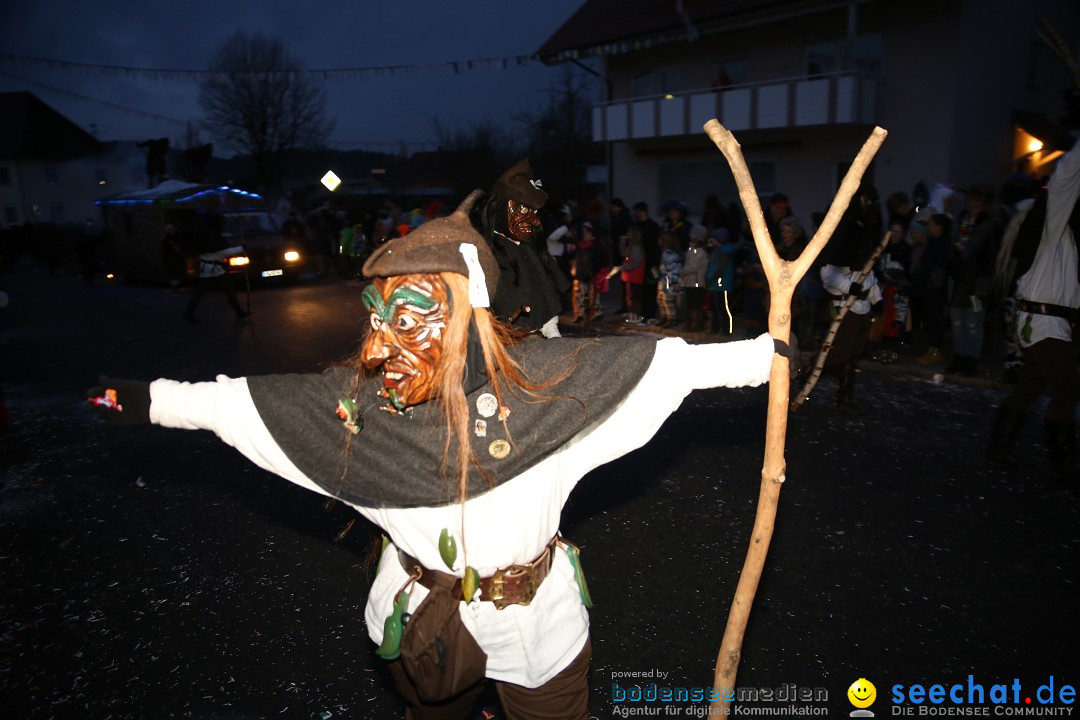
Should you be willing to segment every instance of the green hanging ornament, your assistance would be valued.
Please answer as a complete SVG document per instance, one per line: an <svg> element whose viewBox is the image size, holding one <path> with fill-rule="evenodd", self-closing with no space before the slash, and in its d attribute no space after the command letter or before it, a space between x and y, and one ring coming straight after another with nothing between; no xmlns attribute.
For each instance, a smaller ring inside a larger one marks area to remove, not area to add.
<svg viewBox="0 0 1080 720"><path fill-rule="evenodd" d="M471 566L467 566L465 572L462 582L463 599L467 604L471 602L479 585L480 578L477 570Z"/></svg>
<svg viewBox="0 0 1080 720"><path fill-rule="evenodd" d="M1022 341L1026 343L1031 343L1032 335L1032 316L1030 313L1027 317L1020 334Z"/></svg>
<svg viewBox="0 0 1080 720"><path fill-rule="evenodd" d="M574 545L567 543L564 546L574 571L575 580L578 586L581 599L585 607L591 609L593 605L584 574L580 558L580 550Z"/></svg>
<svg viewBox="0 0 1080 720"><path fill-rule="evenodd" d="M409 593L403 590L398 596L394 603L393 611L384 621L383 641L376 651L377 655L385 660L396 660L400 655L400 646L403 630L402 616L407 608L409 601Z"/></svg>
<svg viewBox="0 0 1080 720"><path fill-rule="evenodd" d="M379 553L379 558L376 570L376 575L378 575L381 571L384 556L387 546L391 543L387 535L383 534L381 536L381 545Z"/></svg>
<svg viewBox="0 0 1080 720"><path fill-rule="evenodd" d="M456 541L453 535L444 527L440 534L438 545L440 556L447 568L453 571L457 553L456 546Z"/></svg>

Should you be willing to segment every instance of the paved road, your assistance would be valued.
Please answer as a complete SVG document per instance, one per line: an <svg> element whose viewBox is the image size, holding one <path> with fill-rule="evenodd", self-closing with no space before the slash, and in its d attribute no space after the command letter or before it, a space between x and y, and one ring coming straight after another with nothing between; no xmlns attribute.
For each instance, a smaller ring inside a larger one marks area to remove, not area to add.
<svg viewBox="0 0 1080 720"><path fill-rule="evenodd" d="M2 279L12 304L0 321L0 364L13 429L0 438L0 588L0 702L7 717L50 718L391 718L403 713L363 628L369 535L362 524L335 543L350 514L259 470L208 434L147 427L118 432L85 411L80 398L98 374L202 380L215 375L314 371L353 352L363 320L357 287L330 281L253 292L251 322L235 323L220 297L207 297L197 327L180 321L186 296L158 288L83 285L25 268ZM839 716L852 710L843 693L860 676L878 685L877 716L887 714L891 686L961 682L970 674L988 687L1018 678L1027 693L1048 680L1080 684L1076 654L1080 531L1077 495L1043 480L1038 418L1033 416L1019 443L1032 449L1029 466L1008 474L979 462L989 416L1002 391L876 372L869 365L857 392L868 414L838 416L825 403L832 382L790 419L788 469L775 535L746 636L739 686L823 688L829 700L813 704ZM753 519L762 454L766 389L696 392L647 446L583 479L565 512L564 534L581 542L594 601L591 711L598 718L614 716L613 685L625 673L665 673L652 681L672 687L708 686ZM691 704L670 703L666 715L690 717Z"/></svg>

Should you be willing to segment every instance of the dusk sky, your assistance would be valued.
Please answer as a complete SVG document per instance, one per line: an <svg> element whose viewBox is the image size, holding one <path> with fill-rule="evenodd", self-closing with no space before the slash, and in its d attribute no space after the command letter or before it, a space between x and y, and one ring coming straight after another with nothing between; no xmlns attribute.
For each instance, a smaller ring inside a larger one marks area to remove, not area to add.
<svg viewBox="0 0 1080 720"><path fill-rule="evenodd" d="M183 77L152 78L148 73L55 65L6 57L10 55L121 68L204 70L222 40L237 30L280 38L294 57L310 69L413 66L380 76L364 71L354 78L326 79L327 110L335 125L330 141L333 148L397 151L399 142L430 143L435 139L435 117L447 128L464 130L486 117L511 127L509 115L540 105L563 70L538 63L454 71L445 62L530 56L582 4L583 0L418 0L391 2L331 0L320 3L285 2L280 0L187 0L183 2L100 0L87 4L67 0L6 3L0 14L0 91L28 90L101 140L139 140L157 136L183 140L186 122L200 120L196 78ZM204 131L201 140L214 141Z"/></svg>

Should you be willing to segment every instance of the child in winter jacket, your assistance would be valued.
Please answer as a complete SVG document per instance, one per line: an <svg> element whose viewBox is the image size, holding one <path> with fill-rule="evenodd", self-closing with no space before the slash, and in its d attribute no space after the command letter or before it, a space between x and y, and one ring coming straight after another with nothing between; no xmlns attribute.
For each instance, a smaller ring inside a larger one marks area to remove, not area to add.
<svg viewBox="0 0 1080 720"><path fill-rule="evenodd" d="M738 244L732 240L729 231L723 228L716 228L708 238L709 259L706 271L706 281L709 293L711 314L710 332L727 336L733 333L733 323L730 311L729 293L733 289L735 274L735 266L734 257Z"/></svg>
<svg viewBox="0 0 1080 720"><path fill-rule="evenodd" d="M678 236L674 232L665 230L660 236L661 258L659 267L660 273L657 286L657 301L660 327L671 327L677 324L683 295L683 289L680 284L679 280L683 265L683 258L678 248L679 244Z"/></svg>

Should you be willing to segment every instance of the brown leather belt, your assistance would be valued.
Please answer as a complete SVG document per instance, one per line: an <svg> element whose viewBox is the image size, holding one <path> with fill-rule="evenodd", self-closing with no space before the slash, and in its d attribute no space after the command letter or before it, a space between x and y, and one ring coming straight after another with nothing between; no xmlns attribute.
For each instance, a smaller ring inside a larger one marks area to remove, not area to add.
<svg viewBox="0 0 1080 720"><path fill-rule="evenodd" d="M529 605L540 585L549 573L553 560L553 550L557 542L557 535L534 560L528 563L501 568L492 575L480 579L481 601L491 602L500 610L510 605ZM423 567L415 558L399 549L398 554L400 563L405 571L411 574L419 569L420 573L416 581L421 585L430 590L437 586L449 587L453 596L462 599L462 579L455 576Z"/></svg>
<svg viewBox="0 0 1080 720"><path fill-rule="evenodd" d="M1072 321L1075 321L1080 310L1068 307L1048 303L1036 302L1025 300L1020 300L1019 305L1020 310L1028 313L1044 315L1057 317Z"/></svg>

